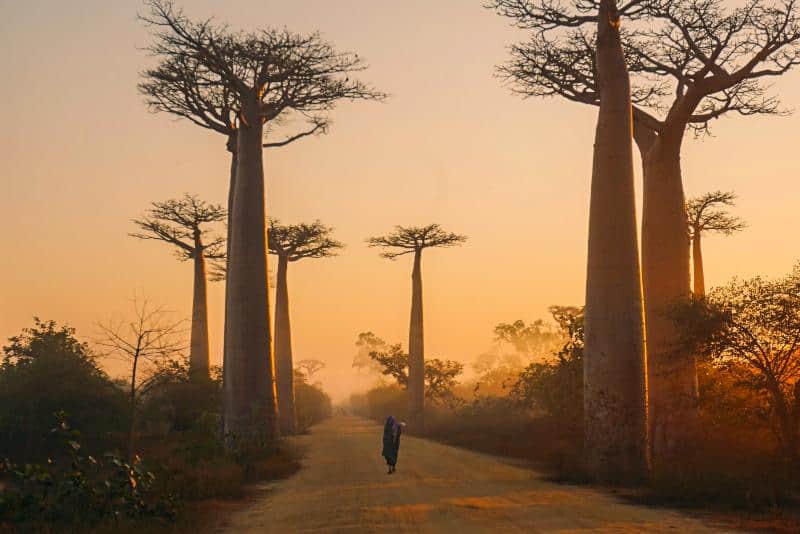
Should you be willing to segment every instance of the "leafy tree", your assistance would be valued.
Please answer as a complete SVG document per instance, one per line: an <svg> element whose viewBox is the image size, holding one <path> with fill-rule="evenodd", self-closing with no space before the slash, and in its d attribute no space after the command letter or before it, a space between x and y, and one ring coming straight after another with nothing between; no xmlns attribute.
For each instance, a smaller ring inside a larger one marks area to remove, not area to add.
<svg viewBox="0 0 800 534"><path fill-rule="evenodd" d="M534 358L548 353L555 343L559 341L560 336L541 320L537 320L527 324L520 319L512 323L499 323L494 328L495 339L499 342L510 344L517 352L525 355L529 358Z"/></svg>
<svg viewBox="0 0 800 534"><path fill-rule="evenodd" d="M324 369L326 366L325 362L319 360L313 359L305 359L299 361L296 366L296 369L303 374L306 378L310 380L316 373Z"/></svg>
<svg viewBox="0 0 800 534"><path fill-rule="evenodd" d="M60 411L68 414L76 427L91 431L84 445L93 450L108 446L120 446L124 443L118 438L127 426L128 413L124 394L98 366L96 356L86 343L77 340L74 328L59 326L53 321L45 321L35 318L33 327L24 329L19 336L10 337L8 345L4 347L0 375L0 450L19 461L33 460L56 455L62 445L50 440L53 414Z"/></svg>
<svg viewBox="0 0 800 534"><path fill-rule="evenodd" d="M146 72L142 91L156 109L172 113L227 135L229 148L234 152L229 199L228 251L227 258L224 367L225 433L245 439L273 439L279 432L273 388L274 370L270 355L272 351L267 284L267 254L263 162L264 134L293 115L306 118L316 127L326 123L324 117L341 100L379 100L385 96L352 76L366 67L357 55L338 51L317 33L305 35L272 28L247 33L233 31L210 20L193 22L167 0L147 0L148 12L140 18L152 30L154 42L147 48L160 62L157 68Z"/></svg>
<svg viewBox="0 0 800 534"><path fill-rule="evenodd" d="M579 432L583 418L583 364L585 343L584 332L584 317L582 308L553 306L550 310L560 327L566 341L560 350L556 352L555 358L544 362L536 362L531 364L520 374L518 379L511 389L511 395L526 407L540 410L557 419L574 432Z"/></svg>
<svg viewBox="0 0 800 534"><path fill-rule="evenodd" d="M380 371L380 367L375 360L369 355L373 352L381 352L387 349L387 343L371 331L359 333L355 346L359 349L354 357L352 366L360 370L369 370Z"/></svg>
<svg viewBox="0 0 800 534"><path fill-rule="evenodd" d="M410 429L416 432L424 429L425 369L423 316L421 262L423 249L431 248L459 246L468 240L466 236L444 231L437 223L422 227L395 227L395 231L384 236L368 238L367 242L370 247L379 247L383 249L382 257L393 260L402 255L414 254L414 261L412 275L412 300L409 336L409 370L408 407Z"/></svg>
<svg viewBox="0 0 800 534"><path fill-rule="evenodd" d="M425 384L424 392L426 398L438 402L444 402L452 398L452 389L458 384L457 377L463 373L464 364L450 360L430 359L425 362L424 376ZM389 345L385 351L370 353L370 357L380 365L384 375L392 377L402 388L409 389L409 355L403 351L400 344Z"/></svg>
<svg viewBox="0 0 800 534"><path fill-rule="evenodd" d="M705 295L705 285L701 243L702 235L706 233L719 233L725 235L730 235L744 229L747 225L739 218L731 215L723 208L735 206L736 195L732 192L715 191L689 200L686 207L692 251L693 267L694 296L701 296Z"/></svg>
<svg viewBox="0 0 800 534"><path fill-rule="evenodd" d="M133 221L142 232L129 234L138 239L162 241L175 247L178 258L182 261L192 260L194 267L194 284L191 329L191 339L189 357L192 377L207 380L209 376L210 359L209 353L207 286L206 261L224 258L225 238L212 237L206 225L222 221L227 217L225 211L221 206L208 204L194 196L186 194L182 199L153 202L145 217Z"/></svg>
<svg viewBox="0 0 800 534"><path fill-rule="evenodd" d="M281 432L288 434L295 434L296 422L294 399L294 376L288 291L288 264L309 258L315 259L335 256L344 245L331 237L332 229L317 221L309 224L283 225L276 219L270 219L268 223L268 251L278 257L277 280L275 312L275 355L277 396L279 411Z"/></svg>
<svg viewBox="0 0 800 534"><path fill-rule="evenodd" d="M784 456L796 465L800 458L800 265L792 274L772 281L758 277L747 280L735 280L726 286L715 288L704 298L696 299L674 310L674 318L683 333L683 342L692 349L735 375L739 384L765 396L769 406L768 416L779 438Z"/></svg>

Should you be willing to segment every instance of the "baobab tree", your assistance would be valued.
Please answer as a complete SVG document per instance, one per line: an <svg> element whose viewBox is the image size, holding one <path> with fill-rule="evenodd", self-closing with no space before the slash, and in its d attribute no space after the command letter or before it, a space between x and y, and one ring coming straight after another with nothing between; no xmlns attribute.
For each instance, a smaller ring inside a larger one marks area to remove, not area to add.
<svg viewBox="0 0 800 534"><path fill-rule="evenodd" d="M191 21L168 0L148 0L149 12L141 17L153 32L154 42L147 49L162 62L156 69L147 72L145 84L151 83L152 93L146 85L142 90L160 109L186 118L207 128L214 124L228 125L224 131L233 154L229 208L224 359L224 429L226 434L245 439L253 437L272 438L278 434L267 285L267 268L263 156L264 135L294 115L307 119L313 125L307 134L326 125L325 115L341 100L383 99L384 95L352 76L367 67L357 55L338 51L317 33L305 35L282 29L267 28L252 32L234 32L209 20L198 22ZM183 109L161 95L171 94L189 101ZM286 139L287 144L303 135L299 134Z"/></svg>
<svg viewBox="0 0 800 534"><path fill-rule="evenodd" d="M208 380L210 363L209 352L207 287L206 260L219 260L225 257L224 251L225 239L209 233L208 225L222 221L227 217L223 206L209 204L193 196L187 194L181 199L172 199L161 202L153 202L145 216L132 222L142 231L128 235L140 239L161 241L172 246L179 260L193 262L194 270L193 296L190 351L189 359L191 379Z"/></svg>
<svg viewBox="0 0 800 534"><path fill-rule="evenodd" d="M727 235L743 230L746 226L743 220L728 213L723 207L731 207L735 205L736 195L732 192L715 191L689 200L686 207L691 244L693 265L693 292L695 296L705 296L705 290L704 269L702 255L701 239L704 233L716 233Z"/></svg>
<svg viewBox="0 0 800 534"><path fill-rule="evenodd" d="M294 397L294 374L288 292L288 264L310 258L322 258L334 256L344 245L331 237L332 229L317 221L309 224L283 225L276 219L269 219L268 244L269 252L278 258L275 313L275 354L277 395L281 432L291 434L296 433L296 419Z"/></svg>
<svg viewBox="0 0 800 534"><path fill-rule="evenodd" d="M379 247L384 249L382 257L393 260L403 255L414 254L412 277L412 301L409 334L408 384L409 421L410 431L421 432L424 428L425 370L421 263L423 249L435 248L459 246L468 240L466 236L444 231L437 223L421 227L408 227L396 226L395 231L384 236L368 238L367 242L370 247Z"/></svg>
<svg viewBox="0 0 800 534"><path fill-rule="evenodd" d="M782 114L777 98L769 94L766 80L782 75L800 63L800 29L797 0L750 0L740 7L729 7L721 0L626 0L620 3L620 12L633 22L622 36L632 82L634 134L643 164L642 276L646 315L650 435L654 457L669 461L677 458L690 447L697 422L697 382L694 356L674 345L678 334L668 312L676 301L689 297L690 279L688 235L680 155L687 130L700 137L708 133L712 121L726 115ZM533 31L531 40L511 47L511 60L499 68L500 75L510 82L513 91L524 97L558 96L574 102L600 106L601 90L594 61L596 35L585 24L596 19L598 0L570 0L561 4L546 0L493 0L490 5L520 28Z"/></svg>

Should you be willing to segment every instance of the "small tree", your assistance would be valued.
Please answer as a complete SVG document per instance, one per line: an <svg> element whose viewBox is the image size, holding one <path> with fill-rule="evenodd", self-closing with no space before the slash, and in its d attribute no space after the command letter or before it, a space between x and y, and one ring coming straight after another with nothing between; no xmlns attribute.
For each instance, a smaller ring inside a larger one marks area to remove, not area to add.
<svg viewBox="0 0 800 534"><path fill-rule="evenodd" d="M130 416L127 441L128 461L132 462L134 458L138 406L140 399L160 378L159 370L171 368L171 361L178 359L184 352L185 344L178 338L184 321L168 321L165 310L160 307L153 307L146 300L140 301L134 300L134 318L127 323L110 321L104 324L98 324L103 336L95 343L105 350L108 357L118 359L130 365L128 381L129 409Z"/></svg>
<svg viewBox="0 0 800 534"><path fill-rule="evenodd" d="M313 359L305 359L299 361L296 366L296 369L300 372L309 380L318 372L322 370L326 367L325 363L319 360Z"/></svg>
<svg viewBox="0 0 800 534"><path fill-rule="evenodd" d="M383 352L388 346L386 342L369 330L368 332L359 333L355 346L357 347L357 352L354 357L352 366L360 370L376 371L380 372L380 367L370 355L373 352Z"/></svg>
<svg viewBox="0 0 800 534"><path fill-rule="evenodd" d="M731 215L723 208L735 206L736 195L732 192L715 191L689 200L686 207L688 220L693 262L693 277L694 295L699 296L705 295L704 267L702 257L701 240L703 233L718 233L724 235L730 235L744 229L747 225L739 218Z"/></svg>
<svg viewBox="0 0 800 534"><path fill-rule="evenodd" d="M409 336L409 390L408 394L410 427L415 432L424 430L424 392L425 368L421 264L422 252L427 248L459 246L468 240L465 235L445 232L437 223L422 227L395 227L395 231L385 236L369 238L367 241L370 247L384 248L383 257L392 260L407 254L415 254L412 275L412 300Z"/></svg>
<svg viewBox="0 0 800 534"><path fill-rule="evenodd" d="M182 199L153 202L145 217L132 221L141 229L141 233L131 233L132 237L148 240L158 240L169 244L176 248L176 254L180 261L192 260L194 267L194 276L190 352L190 373L193 379L208 380L210 363L209 350L207 289L206 259L215 260L225 258L224 250L225 238L211 236L206 226L224 220L226 216L225 210L219 205L208 204L194 196L186 194Z"/></svg>
<svg viewBox="0 0 800 534"><path fill-rule="evenodd" d="M199 104L198 93L220 111L221 123L235 129L235 140L229 133L229 145L235 141L235 165L229 198L229 212L224 364L224 424L226 433L244 439L273 439L278 433L277 410L272 382L274 378L267 278L263 142L264 134L294 114L315 121L314 117L324 116L342 100L379 100L386 96L352 76L366 68L358 55L338 51L317 33L305 35L273 28L250 32L234 32L209 20L198 22L191 21L168 0L148 0L149 12L141 18L153 30L154 42L148 49L162 62L159 68L146 75L153 84L166 83L178 97ZM171 104L166 110L208 126L203 114L209 106L202 104L183 111ZM173 73L184 73L186 79L170 80Z"/></svg>
<svg viewBox="0 0 800 534"><path fill-rule="evenodd" d="M295 433L296 421L294 398L293 362L287 276L289 263L311 258L322 258L334 256L344 245L331 237L332 229L317 221L310 224L282 225L275 219L269 219L268 244L269 252L278 257L275 315L275 347L276 381L281 431L290 434Z"/></svg>
<svg viewBox="0 0 800 534"><path fill-rule="evenodd" d="M500 323L495 326L494 332L496 341L509 344L519 353L525 356L529 361L548 354L559 340L561 336L542 320L537 320L527 324L520 319L512 323Z"/></svg>
<svg viewBox="0 0 800 534"><path fill-rule="evenodd" d="M675 317L687 345L719 366L735 374L739 384L763 394L768 402L771 420L785 457L797 465L800 456L800 265L791 274L781 279L769 280L758 277L748 280L735 280L726 286L715 288L703 299L697 299L678 308Z"/></svg>
<svg viewBox="0 0 800 534"><path fill-rule="evenodd" d="M464 366L462 363L450 360L443 360L434 358L425 361L424 378L424 394L426 398L436 402L445 402L452 397L452 389L458 384L457 377L463 373ZM392 377L400 386L408 390L409 386L409 355L403 351L401 344L395 344L387 347L385 351L371 353L370 357L380 366L384 375Z"/></svg>

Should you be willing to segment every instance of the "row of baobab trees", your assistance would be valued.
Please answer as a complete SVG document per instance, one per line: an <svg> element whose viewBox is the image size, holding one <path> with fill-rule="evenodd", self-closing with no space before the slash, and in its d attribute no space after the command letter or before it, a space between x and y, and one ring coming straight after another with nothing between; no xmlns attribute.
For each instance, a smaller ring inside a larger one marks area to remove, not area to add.
<svg viewBox="0 0 800 534"><path fill-rule="evenodd" d="M639 478L647 469L651 458L669 463L691 448L697 421L696 367L693 355L675 348L676 331L665 310L690 294L689 238L680 156L686 133L705 134L714 120L726 115L780 114L784 112L763 81L784 74L800 63L800 30L796 0L749 0L734 8L722 0L490 0L488 7L529 33L531 38L510 48L510 60L497 70L522 97L556 96L599 108L592 176L586 299L585 428L589 467L597 478ZM315 33L304 35L270 28L244 34L209 20L193 22L167 0L148 0L142 20L152 30L153 43L148 47L159 63L144 73L140 88L151 110L170 113L223 136L232 159L227 214L224 368L225 431L233 434L274 436L277 431L272 381L274 373L268 311L263 156L265 148L277 148L329 130L328 114L340 100L384 100L386 95L355 77L366 67L357 55L339 51ZM637 239L633 179L633 142L638 146L644 172L641 264ZM275 132L292 117L305 121L306 128L274 141Z"/></svg>
<svg viewBox="0 0 800 534"><path fill-rule="evenodd" d="M210 376L210 360L207 282L226 280L226 238L215 236L213 224L226 220L227 214L224 206L211 204L187 194L182 198L153 203L144 216L133 221L139 231L129 234L137 239L161 241L171 246L179 260L193 263L193 289L189 355L190 376L192 380L208 380ZM289 306L288 265L301 260L333 257L345 246L332 236L333 229L319 222L284 225L271 217L267 222L267 251L277 258L274 316L274 356L271 361L275 385L275 402L281 434L293 434L296 430L294 379L294 364ZM421 227L396 227L393 233L367 239L368 246L383 248L382 257L393 260L407 254L413 254L412 287L412 303L409 336L409 411L414 428L422 427L424 404L424 346L421 260L423 249L454 246L465 242L465 236L444 231L438 224Z"/></svg>
<svg viewBox="0 0 800 534"><path fill-rule="evenodd" d="M511 47L511 59L499 69L515 91L525 97L555 96L598 107L592 174L586 293L584 383L585 443L589 470L600 479L635 480L644 476L653 462L676 467L692 449L698 428L697 378L695 356L676 342L679 337L669 311L691 295L689 239L680 154L687 132L706 134L712 121L726 114L754 115L782 113L776 98L769 95L765 79L782 75L800 63L800 27L796 2L749 0L734 8L720 0L577 0L556 3L549 0L493 0L492 7L518 27L532 32L530 40ZM638 146L643 168L642 262L637 241L633 171L633 142ZM699 252L701 229L695 237Z"/></svg>

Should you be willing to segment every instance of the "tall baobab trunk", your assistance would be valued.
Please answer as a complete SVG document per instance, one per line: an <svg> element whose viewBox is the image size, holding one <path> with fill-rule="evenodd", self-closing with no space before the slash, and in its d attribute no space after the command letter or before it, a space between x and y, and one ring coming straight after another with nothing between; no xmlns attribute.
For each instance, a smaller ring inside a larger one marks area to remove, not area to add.
<svg viewBox="0 0 800 534"><path fill-rule="evenodd" d="M229 280L231 247L232 237L231 233L234 198L236 178L236 174L238 163L238 135L234 133L228 137L226 144L226 148L231 154L231 162L229 182L229 192L227 206L227 225L225 269L225 296L226 308L224 316L223 345L223 382L225 374L228 374L228 359L227 346L229 317L227 311L227 297L229 293ZM225 423L223 419L223 433Z"/></svg>
<svg viewBox="0 0 800 534"><path fill-rule="evenodd" d="M267 287L267 268L264 183L262 144L263 126L256 102L248 102L243 112L248 121L242 120L237 135L237 163L232 208L227 280L224 394L224 428L226 434L245 439L258 437L270 440L278 435L274 383L274 367L269 316L269 303Z"/></svg>
<svg viewBox="0 0 800 534"><path fill-rule="evenodd" d="M587 463L593 477L600 480L633 481L643 476L647 469L646 383L642 301L637 239L633 177L630 83L619 36L619 17L614 0L602 0L599 11L596 59L598 82L602 90L595 141L591 193L585 323L584 396L585 422L585 439Z"/></svg>
<svg viewBox="0 0 800 534"><path fill-rule="evenodd" d="M288 258L284 256L279 256L277 272L277 279L275 313L275 353L277 396L280 418L280 428L282 433L289 434L294 434L296 430L296 422L293 361L289 308L287 274L288 270Z"/></svg>
<svg viewBox="0 0 800 534"><path fill-rule="evenodd" d="M209 376L209 345L206 264L202 241L198 233L195 237L195 251L193 260L194 266L194 281L190 349L190 377L194 380L207 380Z"/></svg>
<svg viewBox="0 0 800 534"><path fill-rule="evenodd" d="M676 303L689 296L690 281L688 232L681 172L680 149L684 128L680 127L672 131L663 132L643 156L644 195L642 239L642 273L646 318L650 437L654 462L671 465L682 455L690 451L691 439L697 424L697 376L694 356L676 346L678 332L668 313Z"/></svg>
<svg viewBox="0 0 800 534"><path fill-rule="evenodd" d="M693 270L693 292L695 296L700 297L705 296L705 288L703 262L701 246L701 232L699 229L695 229L692 236L692 248Z"/></svg>
<svg viewBox="0 0 800 534"><path fill-rule="evenodd" d="M414 264L412 274L412 301L409 334L409 344L408 395L408 407L409 427L412 432L421 433L424 429L424 338L422 292L421 261L422 250L416 250L414 254Z"/></svg>

